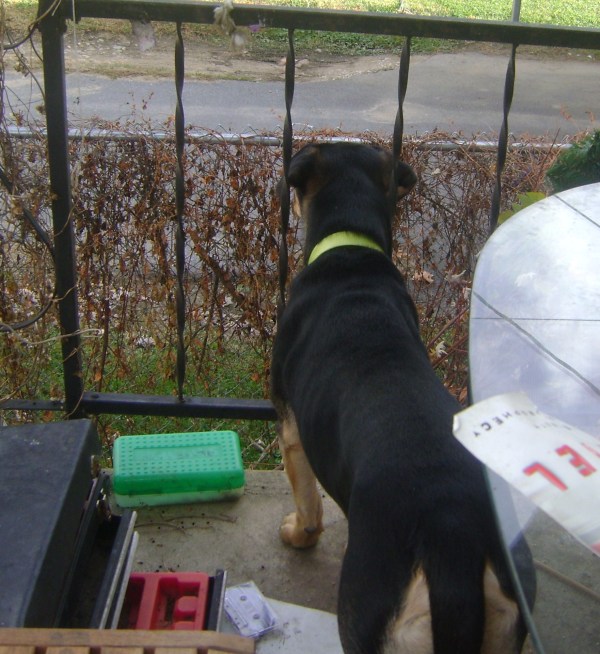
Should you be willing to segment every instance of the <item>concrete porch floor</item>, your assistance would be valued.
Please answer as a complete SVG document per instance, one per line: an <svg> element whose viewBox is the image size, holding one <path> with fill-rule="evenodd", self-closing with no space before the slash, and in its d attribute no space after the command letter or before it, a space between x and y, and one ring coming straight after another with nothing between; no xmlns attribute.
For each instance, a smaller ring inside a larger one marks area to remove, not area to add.
<svg viewBox="0 0 600 654"><path fill-rule="evenodd" d="M267 597L335 613L339 567L344 552L347 528L343 514L331 499L324 495L324 510L325 530L317 547L302 551L287 547L279 540L278 529L282 517L293 510L293 500L284 472L266 472L246 471L246 485L244 495L237 501L151 507L137 509L136 529L140 536L134 567L141 571L200 571L211 573L218 568L228 571L228 586L252 580Z"/></svg>
<svg viewBox="0 0 600 654"><path fill-rule="evenodd" d="M138 508L137 529L140 537L133 568L138 571L202 571L211 574L218 568L228 570L228 586L252 580L267 598L335 614L338 575L344 551L347 531L345 518L333 501L324 494L324 532L318 545L310 550L297 551L283 545L279 539L278 528L283 516L294 509L291 492L284 472L247 471L245 494L235 502L207 503ZM535 613L535 620L547 654L564 654L572 651L578 654L598 654L600 650L600 558L585 549L549 519L538 513L527 527L526 534L538 566L538 596ZM325 653L339 652L339 644L334 643L326 648L313 650ZM332 618L326 629L334 630L333 618Z"/></svg>

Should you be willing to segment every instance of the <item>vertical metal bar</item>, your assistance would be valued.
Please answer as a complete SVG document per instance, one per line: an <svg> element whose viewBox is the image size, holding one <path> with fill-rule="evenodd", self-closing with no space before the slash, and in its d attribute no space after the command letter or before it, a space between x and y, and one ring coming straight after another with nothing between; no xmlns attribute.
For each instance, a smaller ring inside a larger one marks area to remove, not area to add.
<svg viewBox="0 0 600 654"><path fill-rule="evenodd" d="M176 227L175 244L177 285L176 290L177 347L176 375L179 401L184 401L183 388L185 380L186 354L184 338L185 328L185 292L184 287L185 265L185 241L184 220L185 186L183 160L185 140L184 115L182 96L184 80L184 47L180 21L178 22L175 50L175 77L177 101L175 116L176 154L177 159L175 184L176 202Z"/></svg>
<svg viewBox="0 0 600 654"><path fill-rule="evenodd" d="M489 222L489 233L491 234L497 226L500 207L502 188L502 175L506 159L508 144L508 117L510 110L514 93L516 53L517 45L513 44L507 70L505 82L503 108L503 118L498 141L498 149L496 167L496 174L495 185L492 194Z"/></svg>
<svg viewBox="0 0 600 654"><path fill-rule="evenodd" d="M519 22L520 20L521 2L521 0L513 0L512 14L511 18L512 22Z"/></svg>
<svg viewBox="0 0 600 654"><path fill-rule="evenodd" d="M392 211L395 211L398 184L396 163L400 160L402 152L402 147L404 123L404 119L403 106L407 90L409 74L411 49L411 36L405 38L401 55L399 71L398 86L398 104L393 131L392 146L392 150L394 166L392 173L390 199Z"/></svg>
<svg viewBox="0 0 600 654"><path fill-rule="evenodd" d="M289 224L290 206L290 189L288 180L290 164L292 156L293 134L293 128L291 114L291 109L293 101L295 82L295 63L294 30L290 29L288 33L288 51L286 56L285 77L285 101L286 113L283 132L283 167L284 173L280 191L281 215L281 223L280 227L281 235L279 254L279 286L278 317L280 317L285 306L285 301L288 271L288 257L287 236Z"/></svg>
<svg viewBox="0 0 600 654"><path fill-rule="evenodd" d="M398 85L398 106L395 120L393 136L393 144L392 148L395 160L399 159L401 155L404 123L403 106L406 94L408 82L411 50L411 37L407 36L404 42L400 62Z"/></svg>
<svg viewBox="0 0 600 654"><path fill-rule="evenodd" d="M51 202L55 256L56 293L61 335L65 397L65 409L68 417L82 417L83 413L79 407L84 388L83 382L75 246L75 238L71 215L72 207L69 158L63 35L65 30L65 21L58 9L55 13L50 12L39 23L42 39L45 103ZM40 0L40 13L45 12L51 4L51 0Z"/></svg>
<svg viewBox="0 0 600 654"><path fill-rule="evenodd" d="M508 117L512 102L514 91L516 60L516 54L517 44L513 42L505 80L503 107L503 118L499 136L496 169L496 178L492 196L489 220L489 233L491 234L497 226L500 210L500 206L502 190L502 175L506 159L508 144ZM521 0L513 0L511 22L519 22L520 18Z"/></svg>

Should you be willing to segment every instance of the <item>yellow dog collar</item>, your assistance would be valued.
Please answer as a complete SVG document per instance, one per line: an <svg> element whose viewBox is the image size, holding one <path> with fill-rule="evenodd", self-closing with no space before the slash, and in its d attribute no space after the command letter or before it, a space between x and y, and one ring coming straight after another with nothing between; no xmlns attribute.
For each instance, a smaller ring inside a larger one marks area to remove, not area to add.
<svg viewBox="0 0 600 654"><path fill-rule="evenodd" d="M332 234L326 237L317 244L313 249L308 260L309 265L315 261L319 256L332 249L344 246L355 246L366 247L384 253L384 250L372 239L362 234L349 231L341 231Z"/></svg>

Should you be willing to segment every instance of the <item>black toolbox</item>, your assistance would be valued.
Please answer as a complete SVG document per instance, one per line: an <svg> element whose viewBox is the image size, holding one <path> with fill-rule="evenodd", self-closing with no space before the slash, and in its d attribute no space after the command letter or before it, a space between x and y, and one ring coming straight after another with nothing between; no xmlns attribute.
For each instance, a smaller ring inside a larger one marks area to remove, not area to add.
<svg viewBox="0 0 600 654"><path fill-rule="evenodd" d="M135 513L127 510L119 516L112 515L107 499L110 479L96 470L93 461L101 449L95 426L87 419L0 428L0 627L87 627L102 628L118 617L135 543L134 533Z"/></svg>

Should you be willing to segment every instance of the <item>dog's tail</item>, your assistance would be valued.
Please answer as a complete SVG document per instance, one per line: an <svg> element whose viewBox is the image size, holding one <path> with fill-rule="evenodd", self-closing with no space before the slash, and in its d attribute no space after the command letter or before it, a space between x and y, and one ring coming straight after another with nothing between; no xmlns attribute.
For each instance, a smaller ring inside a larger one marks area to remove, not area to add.
<svg viewBox="0 0 600 654"><path fill-rule="evenodd" d="M452 545L439 548L430 558L423 561L423 568L428 585L434 654L471 654L492 653L513 654L520 652L524 635L518 606L502 574L497 574L499 560L490 560L484 551L480 549L480 542L467 544L455 533Z"/></svg>
<svg viewBox="0 0 600 654"><path fill-rule="evenodd" d="M484 635L485 609L484 581L485 559L483 552L470 550L462 540L455 532L450 539L440 543L423 562L423 569L428 583L434 654L480 654Z"/></svg>

